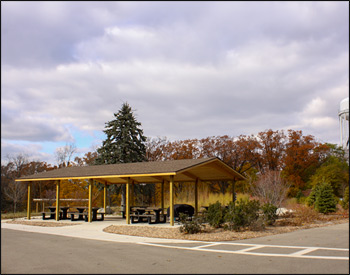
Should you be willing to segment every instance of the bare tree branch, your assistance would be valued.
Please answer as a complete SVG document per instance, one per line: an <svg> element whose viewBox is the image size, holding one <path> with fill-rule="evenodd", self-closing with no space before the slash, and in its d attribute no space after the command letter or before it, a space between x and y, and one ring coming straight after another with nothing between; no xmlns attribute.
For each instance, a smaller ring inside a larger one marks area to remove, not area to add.
<svg viewBox="0 0 350 275"><path fill-rule="evenodd" d="M275 171L269 170L262 174L261 174L255 184L252 184L252 191L253 195L257 196L263 203L269 203L273 204L278 207L280 207L285 199L287 195L288 190L290 186L282 179L280 171Z"/></svg>
<svg viewBox="0 0 350 275"><path fill-rule="evenodd" d="M73 143L69 143L62 147L57 148L55 152L55 157L58 164L59 165L63 164L65 166L69 166L69 164L71 160L73 155L77 150L77 148L75 144Z"/></svg>

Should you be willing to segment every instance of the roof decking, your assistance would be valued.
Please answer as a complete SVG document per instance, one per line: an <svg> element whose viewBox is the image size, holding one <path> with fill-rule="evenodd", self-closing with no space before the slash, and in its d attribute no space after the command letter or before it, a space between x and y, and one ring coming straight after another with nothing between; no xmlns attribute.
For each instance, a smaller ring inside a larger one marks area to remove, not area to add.
<svg viewBox="0 0 350 275"><path fill-rule="evenodd" d="M88 166L83 167L79 166L62 168L27 176L24 176L15 180L24 182L35 181L52 180L75 179L93 179L111 184L117 184L126 183L129 178L135 182L144 183L155 183L170 180L170 176L174 176L174 182L189 182L199 180L204 181L221 180L244 179L244 177L218 158L189 159L151 162L143 162L119 164Z"/></svg>

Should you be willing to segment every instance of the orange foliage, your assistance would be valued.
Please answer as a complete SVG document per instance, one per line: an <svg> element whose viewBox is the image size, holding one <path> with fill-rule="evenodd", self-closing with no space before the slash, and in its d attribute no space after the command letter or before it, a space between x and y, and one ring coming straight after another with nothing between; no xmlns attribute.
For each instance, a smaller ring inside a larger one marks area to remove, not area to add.
<svg viewBox="0 0 350 275"><path fill-rule="evenodd" d="M303 136L301 131L288 130L288 141L285 145L285 153L283 159L283 172L287 179L292 185L290 195L294 196L296 191L300 189L305 189L305 185L310 177L321 164L325 153L330 149L327 145L316 142L313 136L309 135L307 136Z"/></svg>
<svg viewBox="0 0 350 275"><path fill-rule="evenodd" d="M88 189L88 182L83 180L62 180L60 186L60 199L88 199L89 192ZM103 191L99 191L96 185L94 183L93 187L92 198L92 206L95 207L99 206L103 206ZM62 205L73 206L87 206L88 202L86 201L62 201Z"/></svg>
<svg viewBox="0 0 350 275"><path fill-rule="evenodd" d="M78 166L84 166L93 165L95 160L96 159L98 155L97 152L87 152L83 158L76 157L75 159L74 159Z"/></svg>
<svg viewBox="0 0 350 275"><path fill-rule="evenodd" d="M289 130L287 135L281 130L274 131L270 129L259 133L257 136L249 136L241 135L235 138L226 135L222 136L213 136L201 139L190 139L174 141L169 141L165 138L161 138L150 140L147 145L147 156L149 160L156 161L178 159L193 159L205 157L218 157L238 172L243 174L250 171L253 167L262 174L266 171L283 171L283 175L291 185L290 191L290 195L295 195L293 190L302 190L306 188L306 183L315 170L324 160L330 149L327 145L316 142L314 136L303 136L301 131ZM210 186L212 191L224 193L228 190L229 184L221 182L213 182ZM189 187L180 185L176 187L180 191ZM246 189L242 183L242 189Z"/></svg>
<svg viewBox="0 0 350 275"><path fill-rule="evenodd" d="M264 132L260 132L257 137L259 143L257 149L259 152L258 161L257 159L258 168L262 173L266 170L277 171L281 169L282 163L282 159L284 151L285 138L285 134L281 131L274 131L270 129Z"/></svg>

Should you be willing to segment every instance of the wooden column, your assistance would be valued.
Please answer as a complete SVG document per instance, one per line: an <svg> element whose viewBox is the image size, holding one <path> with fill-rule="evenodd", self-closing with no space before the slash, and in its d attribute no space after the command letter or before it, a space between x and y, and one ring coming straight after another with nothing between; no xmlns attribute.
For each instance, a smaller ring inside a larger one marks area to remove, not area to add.
<svg viewBox="0 0 350 275"><path fill-rule="evenodd" d="M162 214L164 214L164 179L161 184L161 202Z"/></svg>
<svg viewBox="0 0 350 275"><path fill-rule="evenodd" d="M56 182L56 221L59 221L60 209L60 182L58 179Z"/></svg>
<svg viewBox="0 0 350 275"><path fill-rule="evenodd" d="M89 179L89 196L88 201L89 199L88 204L88 222L92 222L92 196L93 180L91 179Z"/></svg>
<svg viewBox="0 0 350 275"><path fill-rule="evenodd" d="M126 188L126 220L127 224L130 224L130 181L131 183L130 176L127 181Z"/></svg>
<svg viewBox="0 0 350 275"><path fill-rule="evenodd" d="M170 177L170 183L169 181L170 187L170 201L169 199L170 206L169 204L170 210L170 225L173 226L174 226L174 177L172 174Z"/></svg>
<svg viewBox="0 0 350 275"><path fill-rule="evenodd" d="M130 200L130 204L134 206L135 204L135 188L134 181L132 181L131 184L131 189Z"/></svg>
<svg viewBox="0 0 350 275"><path fill-rule="evenodd" d="M28 191L27 206L27 219L30 220L31 218L31 182L28 182Z"/></svg>
<svg viewBox="0 0 350 275"><path fill-rule="evenodd" d="M103 202L103 206L105 214L107 213L106 207L107 205L106 206L107 200L107 183L104 183L104 191Z"/></svg>
<svg viewBox="0 0 350 275"><path fill-rule="evenodd" d="M198 212L198 188L199 178L197 178L195 182L195 216L197 216Z"/></svg>

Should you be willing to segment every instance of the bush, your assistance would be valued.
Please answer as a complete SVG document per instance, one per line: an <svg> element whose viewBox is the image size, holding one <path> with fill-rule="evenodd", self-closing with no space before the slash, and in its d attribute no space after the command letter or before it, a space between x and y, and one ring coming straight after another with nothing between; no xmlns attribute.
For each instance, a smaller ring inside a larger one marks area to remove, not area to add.
<svg viewBox="0 0 350 275"><path fill-rule="evenodd" d="M248 227L250 229L248 230L255 231L261 231L265 229L265 224L266 222L264 218L260 216L259 215L258 219L254 220L250 223Z"/></svg>
<svg viewBox="0 0 350 275"><path fill-rule="evenodd" d="M286 198L290 185L283 178L280 171L276 171L268 170L261 174L255 184L252 184L252 194L260 199L263 203L271 203L275 205L280 206Z"/></svg>
<svg viewBox="0 0 350 275"><path fill-rule="evenodd" d="M297 203L303 203L304 199L305 199L305 197L301 190L299 188L298 192L295 197L296 197L297 201Z"/></svg>
<svg viewBox="0 0 350 275"><path fill-rule="evenodd" d="M208 210L206 214L206 220L209 224L211 226L215 228L223 227L222 226L225 221L224 218L226 210L225 207L224 208L218 200L216 203L212 204L209 205Z"/></svg>
<svg viewBox="0 0 350 275"><path fill-rule="evenodd" d="M255 200L250 201L248 200L239 200L236 204L230 203L228 207L228 210L225 216L225 221L229 223L226 225L226 229L238 231L246 227L253 230L256 226L255 222L256 223L259 217L259 213L260 205L259 201Z"/></svg>
<svg viewBox="0 0 350 275"><path fill-rule="evenodd" d="M335 212L336 210L337 201L334 195L332 187L329 183L324 183L320 185L317 197L316 198L315 204L315 208L318 212L326 214L331 212Z"/></svg>
<svg viewBox="0 0 350 275"><path fill-rule="evenodd" d="M182 225L180 227L180 231L181 233L190 234L195 234L201 232L202 226L202 221L197 217L193 217L192 220L188 220L188 215L183 213L179 213L179 221Z"/></svg>
<svg viewBox="0 0 350 275"><path fill-rule="evenodd" d="M319 219L319 215L317 211L314 208L306 206L301 204L298 204L293 207L293 209L294 211L292 216L294 217L292 220L292 225L299 226L304 224L311 223L318 219Z"/></svg>
<svg viewBox="0 0 350 275"><path fill-rule="evenodd" d="M227 210L224 217L225 223L227 223L224 228L230 230L235 230L235 211L235 204L234 202L230 202L228 206ZM238 200L241 201L242 199Z"/></svg>
<svg viewBox="0 0 350 275"><path fill-rule="evenodd" d="M346 188L344 192L343 200L341 201L341 205L345 210L349 209L349 186L347 187Z"/></svg>
<svg viewBox="0 0 350 275"><path fill-rule="evenodd" d="M308 206L313 206L315 202L317 197L318 197L320 186L320 184L318 184L313 187L311 192L306 201Z"/></svg>
<svg viewBox="0 0 350 275"><path fill-rule="evenodd" d="M278 208L274 205L270 203L265 203L261 208L263 212L265 219L267 225L271 225L274 224L278 216L277 216L276 212Z"/></svg>

